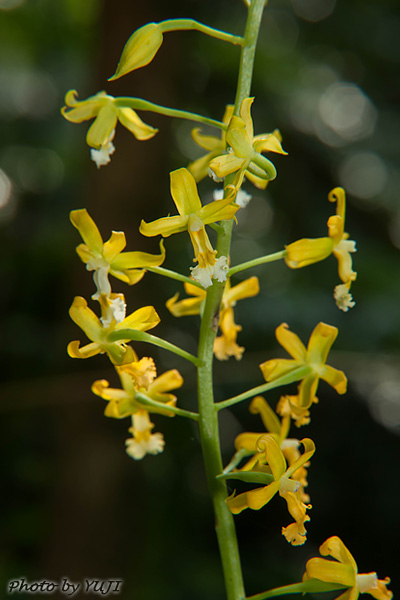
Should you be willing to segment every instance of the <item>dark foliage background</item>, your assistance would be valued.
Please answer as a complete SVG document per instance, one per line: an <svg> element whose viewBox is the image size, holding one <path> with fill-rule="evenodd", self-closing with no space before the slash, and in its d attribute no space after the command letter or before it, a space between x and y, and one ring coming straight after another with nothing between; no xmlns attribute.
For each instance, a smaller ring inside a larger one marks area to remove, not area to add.
<svg viewBox="0 0 400 600"><path fill-rule="evenodd" d="M0 0L0 95L1 359L1 471L3 508L1 512L0 575L3 594L8 580L24 576L30 580L108 578L124 579L122 598L138 600L222 600L223 587L197 432L191 423L155 418L157 429L164 432L167 444L164 454L135 463L124 452L127 423L104 419L102 401L90 393L90 385L97 377L117 381L104 356L81 362L67 358L66 343L83 335L66 316L74 295L90 296L94 287L73 249L80 240L68 219L69 210L86 206L107 239L111 229L126 231L129 249L158 250L157 240L140 238L137 224L142 217L148 221L174 211L169 192L169 171L184 165L199 154L189 137L191 125L143 112L143 119L161 129L155 139L141 144L119 126L111 165L97 171L85 143L86 123L76 127L64 121L59 112L66 90L76 87L82 99L104 88L112 95L136 95L163 104L221 117L226 103L233 102L239 50L196 33L169 34L151 66L108 84L126 39L139 25L176 16L190 17L239 34L243 29L246 8L237 0L135 3L127 0ZM359 246L354 261L358 276L353 292L358 305L346 315L337 311L331 295L338 275L334 258L295 273L279 263L254 270L263 288L259 296L237 305L237 322L244 326L238 341L247 348L242 361L216 364L217 400L263 382L257 364L280 353L273 331L284 320L305 340L320 319L340 328L330 363L349 374L349 393L341 398L322 384L310 427L291 434L315 439L317 450L309 476L313 507L307 545L291 549L279 532L290 520L283 502L276 498L269 510L243 513L237 520L248 594L300 580L306 561L329 535L340 535L355 556L361 572L377 571L380 577L392 575L392 590L398 590L400 369L399 253L400 243L399 170L400 20L397 0L270 0L262 25L253 86L256 132L280 128L289 157L276 159L279 177L265 192L254 192L249 208L239 215L232 255L233 263L277 250L297 238L326 236L326 221L332 212L326 193L337 184L348 189L347 229ZM197 318L172 321L163 304L180 286L148 273L140 285L124 290L131 310L152 302L163 319L156 333L195 352ZM226 460L231 456L233 437L242 430L263 430L243 405L222 416L222 440ZM195 389L192 367L164 353L155 353L160 372L177 366L186 379L178 400L183 407L192 406ZM192 253L184 236L168 239L166 265L187 273ZM202 198L210 197L212 181L201 184Z"/></svg>

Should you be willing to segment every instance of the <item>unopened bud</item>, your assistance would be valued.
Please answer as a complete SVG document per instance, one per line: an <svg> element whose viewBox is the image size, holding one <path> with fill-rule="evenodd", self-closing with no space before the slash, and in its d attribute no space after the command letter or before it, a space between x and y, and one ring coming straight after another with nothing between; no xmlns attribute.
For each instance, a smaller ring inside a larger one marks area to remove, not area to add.
<svg viewBox="0 0 400 600"><path fill-rule="evenodd" d="M150 63L156 54L163 41L162 27L156 23L150 23L135 31L128 40L124 48L115 73L108 81L115 80L132 71L140 68Z"/></svg>

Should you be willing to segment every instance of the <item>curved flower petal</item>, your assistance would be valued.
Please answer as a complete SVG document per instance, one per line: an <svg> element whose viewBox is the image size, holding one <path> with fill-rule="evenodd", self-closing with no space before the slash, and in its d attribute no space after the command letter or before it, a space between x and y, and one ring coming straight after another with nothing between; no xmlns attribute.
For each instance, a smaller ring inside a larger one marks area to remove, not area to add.
<svg viewBox="0 0 400 600"><path fill-rule="evenodd" d="M161 254L157 255L139 251L124 252L120 254L112 261L111 268L113 270L125 270L143 268L158 266L164 262L166 254L163 242L161 239L160 246Z"/></svg>
<svg viewBox="0 0 400 600"><path fill-rule="evenodd" d="M180 215L188 215L195 213L201 209L201 202L198 193L196 183L192 174L185 168L181 168L170 173L170 184L171 194Z"/></svg>
<svg viewBox="0 0 400 600"><path fill-rule="evenodd" d="M318 579L322 581L336 583L351 587L355 585L355 574L353 567L349 564L344 564L340 562L336 562L317 557L309 560L306 565L306 572L308 578Z"/></svg>
<svg viewBox="0 0 400 600"><path fill-rule="evenodd" d="M249 278L234 286L227 290L226 295L224 292L224 302L231 304L243 299L247 298L252 297L258 294L260 289L259 284L258 278L254 276Z"/></svg>
<svg viewBox="0 0 400 600"><path fill-rule="evenodd" d="M71 318L85 333L90 340L97 342L101 342L105 336L105 331L99 319L95 314L88 306L86 300L82 297L77 296L74 299L73 303L70 308L69 313Z"/></svg>
<svg viewBox="0 0 400 600"><path fill-rule="evenodd" d="M124 232L118 231L112 231L110 239L104 244L103 249L103 257L110 265L114 259L122 252L126 245L126 240Z"/></svg>
<svg viewBox="0 0 400 600"><path fill-rule="evenodd" d="M344 564L350 565L353 570L355 576L357 572L357 565L352 555L342 541L338 536L332 536L325 541L320 547L319 550L321 555L324 556L330 555L331 556L340 562Z"/></svg>
<svg viewBox="0 0 400 600"><path fill-rule="evenodd" d="M264 487L249 491L245 494L247 497L246 499L248 507L254 510L259 510L269 502L279 490L280 481L274 481L274 482Z"/></svg>
<svg viewBox="0 0 400 600"><path fill-rule="evenodd" d="M122 329L135 329L141 331L146 331L153 328L160 322L160 318L153 306L147 306L139 309L135 311L128 316L120 323L116 326L115 330Z"/></svg>
<svg viewBox="0 0 400 600"><path fill-rule="evenodd" d="M142 219L139 229L141 234L147 237L152 237L157 235L161 235L164 237L168 237L175 233L186 231L189 217L187 216L175 216L171 217L164 217L149 223L147 223Z"/></svg>
<svg viewBox="0 0 400 600"><path fill-rule="evenodd" d="M280 448L272 434L266 434L262 435L258 441L258 447L259 451L265 451L266 460L271 469L273 476L276 481L280 479L285 472L287 467L285 458Z"/></svg>
<svg viewBox="0 0 400 600"><path fill-rule="evenodd" d="M287 323L283 323L277 327L275 333L276 333L276 337L281 346L297 361L306 361L307 352L305 347L298 336L294 333L290 331Z"/></svg>
<svg viewBox="0 0 400 600"><path fill-rule="evenodd" d="M334 368L328 365L324 365L321 369L319 373L321 378L334 388L340 395L344 394L347 390L347 378L343 371Z"/></svg>
<svg viewBox="0 0 400 600"><path fill-rule="evenodd" d="M202 303L204 302L205 295L204 293L204 297L199 296L192 298L186 298L180 301L178 301L179 294L177 293L171 298L166 302L166 306L173 316L177 317L193 315L196 315L200 313Z"/></svg>
<svg viewBox="0 0 400 600"><path fill-rule="evenodd" d="M288 374L302 366L303 363L289 359L271 359L260 365L260 368L264 377L267 382L274 381ZM301 376L298 378L301 379Z"/></svg>
<svg viewBox="0 0 400 600"><path fill-rule="evenodd" d="M89 358L98 354L102 352L100 345L96 343L91 343L84 346L80 347L80 341L73 341L68 344L67 350L68 354L71 358L77 358L84 359Z"/></svg>
<svg viewBox="0 0 400 600"><path fill-rule="evenodd" d="M112 388L109 387L109 381L102 379L104 380L96 380L92 385L91 389L93 393L105 400L112 400L117 401L130 398L130 395L126 391L122 389Z"/></svg>
<svg viewBox="0 0 400 600"><path fill-rule="evenodd" d="M191 135L196 144L208 151L213 152L222 153L225 149L225 144L221 139L214 136L203 135L200 128L194 128L191 133Z"/></svg>
<svg viewBox="0 0 400 600"><path fill-rule="evenodd" d="M143 122L136 112L130 108L117 108L117 116L120 123L134 135L136 139L140 141L144 141L150 139L155 136L158 131L158 129L151 126Z"/></svg>
<svg viewBox="0 0 400 600"><path fill-rule="evenodd" d="M99 231L93 219L91 218L86 209L78 209L70 212L70 219L72 224L79 232L85 243L91 252L101 254L103 247L103 240Z"/></svg>
<svg viewBox="0 0 400 600"><path fill-rule="evenodd" d="M279 437L281 430L281 424L279 419L276 414L262 396L256 396L251 402L249 407L249 411L253 414L259 414L265 427L268 432L277 434Z"/></svg>
<svg viewBox="0 0 400 600"><path fill-rule="evenodd" d="M326 362L329 352L338 334L338 328L324 323L320 322L314 329L310 337L307 349L308 363L323 364Z"/></svg>
<svg viewBox="0 0 400 600"><path fill-rule="evenodd" d="M117 122L117 110L113 104L110 102L100 108L96 118L90 127L87 134L86 139L88 145L96 149L99 149L107 143L112 133L115 129Z"/></svg>
<svg viewBox="0 0 400 600"><path fill-rule="evenodd" d="M177 369L173 369L164 373L153 381L148 388L148 390L151 396L154 394L160 394L179 388L183 385L183 378Z"/></svg>

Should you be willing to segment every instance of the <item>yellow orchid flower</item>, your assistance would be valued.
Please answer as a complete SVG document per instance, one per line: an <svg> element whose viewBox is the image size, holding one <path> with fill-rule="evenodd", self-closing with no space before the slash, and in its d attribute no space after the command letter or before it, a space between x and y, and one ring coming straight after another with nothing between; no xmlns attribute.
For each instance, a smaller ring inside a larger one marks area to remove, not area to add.
<svg viewBox="0 0 400 600"><path fill-rule="evenodd" d="M237 191L241 186L245 176L258 188L265 189L268 182L276 178L276 170L272 162L262 155L262 152L273 152L286 155L281 145L281 137L278 129L271 133L254 136L251 114L251 108L254 98L245 98L242 102L240 110L240 116L232 116L230 120L226 135L226 142L231 150L212 159L209 166L218 178L223 178L230 174L236 173L233 184Z"/></svg>
<svg viewBox="0 0 400 600"><path fill-rule="evenodd" d="M105 244L95 223L85 208L71 211L70 220L81 236L85 243L79 245L76 249L79 256L86 265L87 271L94 271L93 278L98 292L91 298L98 299L102 293L108 296L111 292L111 287L108 278L108 273L130 285L134 284L141 280L145 273L145 268L161 265L165 258L165 251L161 242L160 247L161 255L154 255L143 252L122 252L126 245L125 233L113 231L110 238Z"/></svg>
<svg viewBox="0 0 400 600"><path fill-rule="evenodd" d="M195 261L199 262L197 266L191 268L192 277L201 283L204 289L212 285L212 278L222 281L226 281L227 257L223 256L216 258L217 251L213 249L205 229L205 225L219 221L232 219L239 207L231 203L231 198L212 202L202 207L198 193L196 183L191 173L186 168L181 168L170 173L171 193L179 214L178 216L165 217L149 223L142 221L140 227L140 232L144 235L149 237L160 235L166 237L179 232L188 231L194 249Z"/></svg>
<svg viewBox="0 0 400 600"><path fill-rule="evenodd" d="M337 306L346 313L355 304L349 291L351 284L357 277L357 273L352 270L352 262L351 253L356 252L356 243L349 239L349 234L344 231L345 221L346 198L344 188L336 187L328 193L329 202L337 202L336 214L328 218L328 237L312 239L302 239L286 246L285 262L292 269L301 268L323 260L333 253L338 262L338 270L339 276L343 283L335 287L334 295Z"/></svg>
<svg viewBox="0 0 400 600"><path fill-rule="evenodd" d="M289 417L294 420L296 427L301 427L301 426L309 424L311 420L310 411L306 408L300 406L299 401L300 403L299 395L286 395L281 397L277 405L276 411L280 416L285 417ZM318 403L319 399L315 396L312 400L313 403Z"/></svg>
<svg viewBox="0 0 400 600"><path fill-rule="evenodd" d="M132 437L127 439L125 442L127 454L135 460L142 460L147 454L154 455L162 453L165 445L163 434L159 432L155 433L151 433L154 425L150 420L148 410L141 409L132 416L132 425L129 429L129 432L132 433Z"/></svg>
<svg viewBox="0 0 400 600"><path fill-rule="evenodd" d="M292 545L302 545L306 540L306 531L304 523L311 519L305 512L312 506L303 504L299 492L300 482L292 478L293 474L307 462L315 452L315 446L313 440L306 438L300 441L305 451L289 468L282 451L272 434L266 434L258 438L257 448L265 453L265 462L268 466L263 468L259 465L257 470L263 470L272 474L273 480L270 484L238 495L229 497L226 502L232 513L237 514L247 508L258 510L267 504L277 493L286 500L288 509L295 522L286 527L282 528L282 533Z"/></svg>
<svg viewBox="0 0 400 600"><path fill-rule="evenodd" d="M252 277L232 287L228 279L223 295L222 303L219 320L219 325L222 335L217 337L214 342L214 354L220 360L227 360L230 356L234 356L236 360L240 360L245 349L239 346L236 342L238 331L242 330L241 326L236 324L234 320L234 312L233 308L238 300L255 296L259 293L259 283L257 277ZM194 296L193 298L188 298L178 301L179 293L169 299L166 304L167 307L173 315L177 317L200 314L201 312L203 303L206 297L206 292L193 285L188 283L184 283L184 287L187 294Z"/></svg>
<svg viewBox="0 0 400 600"><path fill-rule="evenodd" d="M162 414L166 416L174 416L167 407L176 405L176 396L168 392L174 389L181 387L183 383L183 378L177 370L171 370L158 377L153 358L145 357L140 360L134 355L135 361L116 367L123 389L110 388L108 380L96 380L91 387L93 392L108 402L105 411L106 416L119 419L132 416L132 426L129 430L133 436L126 441L126 453L136 460L140 460L147 454L157 454L163 451L165 443L162 433L151 434L151 430L154 426L149 417L149 412ZM138 392L159 403L165 404L165 408L152 406L144 408L137 396Z"/></svg>
<svg viewBox="0 0 400 600"><path fill-rule="evenodd" d="M212 159L213 159L225 152L226 148L226 130L221 130L221 137L219 137L208 135L203 135L200 128L194 128L191 133L193 139L197 145L209 152L207 154L192 162L187 167L197 182L198 182L210 174L209 166ZM234 105L227 105L225 111L222 122L227 126L233 115Z"/></svg>
<svg viewBox="0 0 400 600"><path fill-rule="evenodd" d="M285 416L280 420L264 398L260 396L256 396L250 404L249 411L253 414L259 414L266 429L266 431L272 435L279 446L289 466L295 463L301 455L299 449L300 443L298 439L288 438L290 423L290 416ZM258 448L258 441L263 434L252 432L245 432L238 435L235 440L235 447L237 452L245 450L252 455L241 468L240 470L244 471L257 470L257 466L265 464L265 453ZM305 463L292 474L292 479L301 483L298 491L302 502L309 502L310 498L308 494L305 493L304 488L308 486L307 477L307 468L310 463Z"/></svg>
<svg viewBox="0 0 400 600"><path fill-rule="evenodd" d="M308 366L311 372L303 378L298 389L298 407L309 409L314 400L320 378L324 380L340 394L345 394L347 387L347 378L343 372L325 364L329 351L337 336L338 328L320 322L314 329L310 337L307 349L297 335L290 331L286 322L276 328L276 339L294 359L273 359L261 364L260 367L264 377L267 382L273 381L303 366Z"/></svg>
<svg viewBox="0 0 400 600"><path fill-rule="evenodd" d="M326 540L321 546L319 550L322 556L330 556L336 560L329 560L317 557L309 560L306 565L306 570L303 577L303 581L314 579L329 583L336 583L347 587L348 589L337 598L337 600L357 600L360 593L368 593L378 600L391 600L393 593L385 587L391 582L387 576L384 580L378 580L376 572L363 574L359 574L357 565L352 555L339 537L333 536Z"/></svg>
<svg viewBox="0 0 400 600"><path fill-rule="evenodd" d="M110 388L108 380L98 380L93 383L92 388L93 393L108 401L105 411L106 416L120 419L134 414L144 408L137 396L137 392L143 393L151 399L163 404L167 407L176 405L176 396L168 392L182 386L183 378L176 369L170 370L158 377L153 358L145 357L140 360L136 359L130 363L116 367L123 389ZM174 416L167 408L155 407L146 405L145 409L149 412L163 414L169 416Z"/></svg>
<svg viewBox="0 0 400 600"><path fill-rule="evenodd" d="M124 340L113 342L108 341L108 336L115 331L127 329L132 329L140 331L146 331L153 328L159 323L160 319L153 306L147 306L139 309L125 318L126 306L123 294L110 294L110 296L101 295L99 299L102 315L100 319L88 306L86 300L82 297L75 297L69 313L73 321L85 332L91 343L81 348L79 340L71 342L68 346L68 354L73 358L85 359L101 353L106 353L114 364L118 365L132 362L135 356L131 347L126 345Z"/></svg>
<svg viewBox="0 0 400 600"><path fill-rule="evenodd" d="M86 139L88 145L92 148L91 157L99 168L109 163L111 154L115 151L112 141L115 133L115 129L118 121L132 133L139 140L147 140L153 137L158 130L144 123L139 117L136 112L129 108L120 107L116 105L116 99L102 91L82 101L77 100L77 90L69 90L65 97L65 105L60 112L69 122L80 123L87 120L95 119L88 131Z"/></svg>

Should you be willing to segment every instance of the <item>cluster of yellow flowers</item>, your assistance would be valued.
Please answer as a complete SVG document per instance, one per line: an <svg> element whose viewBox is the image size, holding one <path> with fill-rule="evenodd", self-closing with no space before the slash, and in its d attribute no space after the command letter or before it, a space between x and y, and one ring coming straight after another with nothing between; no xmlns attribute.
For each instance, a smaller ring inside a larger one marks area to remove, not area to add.
<svg viewBox="0 0 400 600"><path fill-rule="evenodd" d="M130 285L138 283L149 269L182 281L188 297L180 300L178 292L165 303L174 317L202 314L208 294L216 282L225 283L221 304L215 320L221 334L214 339L214 354L220 360L241 359L244 349L236 341L242 326L235 323L234 308L237 301L259 294L259 280L253 276L235 285L231 285L229 256L219 253L211 243L206 226L221 229L220 221L233 221L238 211L246 206L251 196L240 188L246 179L262 191L277 175L275 166L263 153L270 152L286 155L279 130L255 136L251 112L254 98L245 97L236 115L233 105L227 105L220 127L220 136L204 135L198 127L192 131L193 140L207 152L204 156L170 173L170 191L178 214L157 219L151 223L141 222L139 230L143 236L164 238L186 231L193 247L195 266L190 267L190 278L161 268L166 255L162 240L159 256L141 252L125 252L125 233L113 231L109 240L104 242L96 225L85 209L71 211L71 220L84 241L76 249L88 271L92 271L96 290L91 298L100 304L100 318L91 310L83 297L75 297L69 315L91 341L81 348L79 340L69 343L68 352L72 358L84 358L106 353L114 366L122 387L114 389L106 379L94 381L92 391L106 401L105 415L116 419L131 417L130 438L126 440L126 452L134 459L162 452L165 444L162 433L154 433L149 413L189 416L198 420L202 415L176 408L177 397L170 392L181 387L184 379L175 368L158 377L154 360L150 357L139 358L129 342L142 339L161 346L162 340L144 333L158 325L160 318L153 306L141 307L127 317L124 294L111 292L110 275ZM219 477L259 485L255 488L226 498L225 503L234 515L248 509L259 510L278 495L284 499L294 522L282 528L282 534L294 547L306 541L309 504L307 473L316 446L310 438L289 438L291 422L300 427L310 423L310 407L319 401L316 395L320 378L342 395L347 391L347 379L343 372L326 364L329 352L338 334L337 328L321 322L313 330L307 346L283 322L276 330L277 340L292 358L269 359L259 365L266 384L214 406L215 411L252 396L249 412L260 415L266 431L241 433L235 440L235 455ZM113 142L118 121L139 140L148 140L158 131L142 121L131 106L187 118L189 113L161 107L136 99L119 99L102 92L78 102L76 90L67 92L62 115L74 124L94 119L86 135L92 158L98 167L108 164L115 149ZM328 219L328 237L298 240L286 246L280 254L290 269L301 268L323 260L333 254L338 261L340 284L335 287L334 296L337 306L345 312L355 305L349 290L357 275L352 268L352 255L357 249L345 230L345 191L337 186L328 195L329 202L336 202L336 214ZM339 537L330 537L320 548L321 555L335 559L313 558L306 565L301 591L325 591L324 584L335 584L328 589L344 589L340 600L357 600L359 593L367 592L378 600L391 600L392 594L387 588L390 579L378 580L376 573L359 574L356 562ZM134 33L125 46L113 80L148 64L161 46L164 32L180 28L210 29L193 21L172 20L147 25ZM227 178L223 192L215 191L213 202L202 204L196 184L207 176L219 182ZM297 395L282 395L275 410L257 393L298 381ZM271 257L262 257L233 269L232 273L269 261ZM213 29L215 36L239 44L241 39ZM193 120L206 122L206 118L192 115ZM196 365L199 357L190 357ZM190 356L182 350L175 353Z"/></svg>

